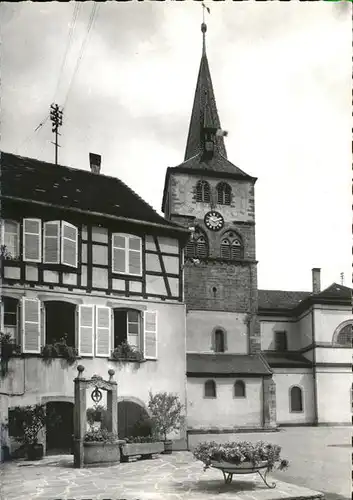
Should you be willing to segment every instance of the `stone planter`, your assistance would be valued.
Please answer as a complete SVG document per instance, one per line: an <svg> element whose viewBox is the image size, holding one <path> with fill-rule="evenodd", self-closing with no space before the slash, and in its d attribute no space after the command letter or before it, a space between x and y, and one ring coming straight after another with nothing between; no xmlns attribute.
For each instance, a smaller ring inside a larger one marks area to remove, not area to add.
<svg viewBox="0 0 353 500"><path fill-rule="evenodd" d="M152 442L150 443L130 443L124 444L120 446L121 452L121 461L125 462L129 460L129 457L140 456L144 458L151 458L152 455L162 453L164 450L164 442Z"/></svg>
<svg viewBox="0 0 353 500"><path fill-rule="evenodd" d="M84 464L107 464L119 462L121 457L120 452L120 445L125 442L119 440L113 443L97 442L83 442L84 452Z"/></svg>
<svg viewBox="0 0 353 500"><path fill-rule="evenodd" d="M28 460L32 461L36 460L40 460L43 458L44 454L44 448L42 444L36 443L35 444L27 445L26 450L26 455Z"/></svg>

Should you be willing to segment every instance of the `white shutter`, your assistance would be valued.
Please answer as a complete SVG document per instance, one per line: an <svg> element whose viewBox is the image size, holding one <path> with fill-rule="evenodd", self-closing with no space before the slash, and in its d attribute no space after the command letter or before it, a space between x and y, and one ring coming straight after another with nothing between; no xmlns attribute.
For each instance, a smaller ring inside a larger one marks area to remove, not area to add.
<svg viewBox="0 0 353 500"><path fill-rule="evenodd" d="M127 249L126 247L127 239L126 235L120 234L112 234L112 271L115 273L127 273Z"/></svg>
<svg viewBox="0 0 353 500"><path fill-rule="evenodd" d="M22 298L22 347L24 353L40 353L41 344L40 340L41 336L40 319L40 300L35 299Z"/></svg>
<svg viewBox="0 0 353 500"><path fill-rule="evenodd" d="M142 271L142 259L141 238L134 236L129 236L128 239L129 244L128 251L128 268L127 273L133 275L141 275Z"/></svg>
<svg viewBox="0 0 353 500"><path fill-rule="evenodd" d="M60 262L60 221L51 221L44 223L44 231L43 237L44 241L43 250L43 263L56 264Z"/></svg>
<svg viewBox="0 0 353 500"><path fill-rule="evenodd" d="M41 260L41 220L37 219L23 219L23 261L40 262Z"/></svg>
<svg viewBox="0 0 353 500"><path fill-rule="evenodd" d="M78 228L64 221L62 221L61 240L61 263L71 267L77 267L78 243Z"/></svg>
<svg viewBox="0 0 353 500"><path fill-rule="evenodd" d="M94 354L93 344L94 330L94 305L79 305L78 340L78 354L81 356L93 356Z"/></svg>
<svg viewBox="0 0 353 500"><path fill-rule="evenodd" d="M145 311L144 316L144 357L147 359L156 359L157 357L157 311Z"/></svg>
<svg viewBox="0 0 353 500"><path fill-rule="evenodd" d="M111 308L103 306L96 306L96 328L95 351L95 355L98 357L109 357L111 349Z"/></svg>

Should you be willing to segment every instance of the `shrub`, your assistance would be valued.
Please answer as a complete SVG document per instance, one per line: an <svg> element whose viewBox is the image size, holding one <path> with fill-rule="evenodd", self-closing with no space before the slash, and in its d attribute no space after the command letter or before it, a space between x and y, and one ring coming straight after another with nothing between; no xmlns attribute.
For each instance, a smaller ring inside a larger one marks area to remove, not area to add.
<svg viewBox="0 0 353 500"><path fill-rule="evenodd" d="M283 470L287 468L290 463L286 460L281 458L281 447L277 445L272 444L261 441L253 443L245 441L234 442L230 442L222 444L214 442L201 442L193 451L195 458L203 462L206 469L210 467L213 461L222 461L238 465L244 462L250 462L254 467L262 462L267 462L267 470L270 471L274 469Z"/></svg>
<svg viewBox="0 0 353 500"><path fill-rule="evenodd" d="M124 438L124 439L128 444L133 443L149 443L156 442L159 440L157 439L151 435L149 436L135 436L137 437L132 436Z"/></svg>

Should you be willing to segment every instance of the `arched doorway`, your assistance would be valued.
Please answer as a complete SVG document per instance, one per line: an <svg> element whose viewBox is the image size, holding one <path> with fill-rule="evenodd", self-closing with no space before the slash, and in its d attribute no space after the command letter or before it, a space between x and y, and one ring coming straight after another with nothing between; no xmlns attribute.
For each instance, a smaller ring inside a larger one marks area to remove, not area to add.
<svg viewBox="0 0 353 500"><path fill-rule="evenodd" d="M73 411L74 407L73 403L67 402L48 402L46 405L46 411L48 418L46 429L46 446L47 454L73 454L73 435L74 431L73 426Z"/></svg>
<svg viewBox="0 0 353 500"><path fill-rule="evenodd" d="M148 426L149 414L142 404L132 400L125 399L118 402L118 433L120 440L130 436L145 435L149 435L149 424Z"/></svg>

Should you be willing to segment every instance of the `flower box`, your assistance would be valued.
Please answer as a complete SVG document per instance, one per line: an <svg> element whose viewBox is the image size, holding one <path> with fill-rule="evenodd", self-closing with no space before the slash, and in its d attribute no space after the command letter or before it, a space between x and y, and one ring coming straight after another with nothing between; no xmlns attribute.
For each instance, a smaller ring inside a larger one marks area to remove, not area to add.
<svg viewBox="0 0 353 500"><path fill-rule="evenodd" d="M121 452L121 461L125 462L129 460L129 457L140 456L144 458L151 458L152 455L162 453L164 450L164 442L148 442L146 443L127 443L120 446Z"/></svg>
<svg viewBox="0 0 353 500"><path fill-rule="evenodd" d="M118 440L114 443L102 442L84 442L83 446L84 448L84 465L95 464L107 464L119 462L121 457L120 450L120 445L125 442Z"/></svg>

